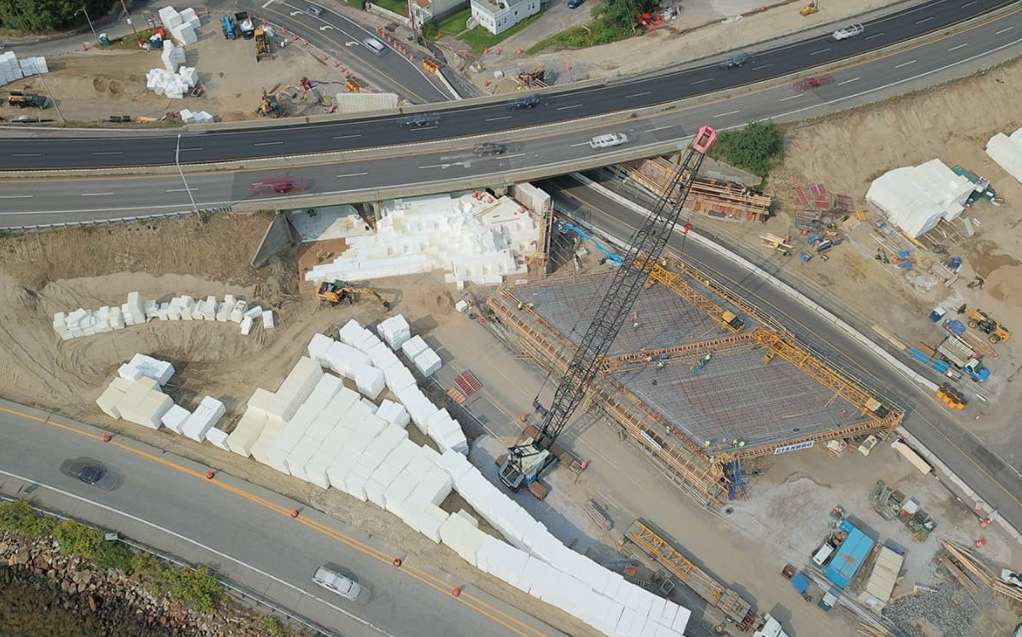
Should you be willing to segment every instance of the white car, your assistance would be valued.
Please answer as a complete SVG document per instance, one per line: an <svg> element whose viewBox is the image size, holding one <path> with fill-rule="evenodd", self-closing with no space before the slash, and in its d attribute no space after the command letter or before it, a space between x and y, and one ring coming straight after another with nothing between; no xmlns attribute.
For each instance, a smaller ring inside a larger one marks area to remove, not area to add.
<svg viewBox="0 0 1022 637"><path fill-rule="evenodd" d="M317 569L313 577L313 582L351 601L356 601L362 592L363 589L359 583L353 579L340 574L324 566Z"/></svg>
<svg viewBox="0 0 1022 637"><path fill-rule="evenodd" d="M858 36L864 32L864 27L860 24L856 23L837 30L832 33L832 38L837 41L846 39Z"/></svg>
<svg viewBox="0 0 1022 637"><path fill-rule="evenodd" d="M622 133L610 133L593 137L589 142L589 145L594 149L608 148L618 146L628 142L628 136Z"/></svg>

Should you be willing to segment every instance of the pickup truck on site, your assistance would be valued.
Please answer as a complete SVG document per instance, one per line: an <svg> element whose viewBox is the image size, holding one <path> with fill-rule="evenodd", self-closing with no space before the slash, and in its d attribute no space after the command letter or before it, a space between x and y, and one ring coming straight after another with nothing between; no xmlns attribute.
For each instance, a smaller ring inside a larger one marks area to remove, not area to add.
<svg viewBox="0 0 1022 637"><path fill-rule="evenodd" d="M8 105L18 108L37 108L44 109L49 106L49 101L47 97L40 95L27 93L23 93L19 91L14 91L8 97Z"/></svg>

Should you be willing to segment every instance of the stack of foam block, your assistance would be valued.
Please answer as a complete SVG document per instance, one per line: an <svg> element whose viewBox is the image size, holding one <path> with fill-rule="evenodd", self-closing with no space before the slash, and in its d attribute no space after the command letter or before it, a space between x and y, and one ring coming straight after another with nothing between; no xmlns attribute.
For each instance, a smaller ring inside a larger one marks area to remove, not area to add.
<svg viewBox="0 0 1022 637"><path fill-rule="evenodd" d="M32 57L19 60L13 51L8 51L0 54L0 86L29 76L40 74L48 73L48 67L45 57Z"/></svg>
<svg viewBox="0 0 1022 637"><path fill-rule="evenodd" d="M355 281L441 270L446 272L445 280L461 287L468 281L484 285L500 284L504 276L525 273L525 253L520 250L521 246L534 246L539 236L539 229L528 212L508 198L495 199L487 194L478 192L455 197L444 195L386 201L375 235L349 238L347 250L330 263L315 266L305 275L308 281L341 280ZM493 208L502 208L501 214L485 214Z"/></svg>
<svg viewBox="0 0 1022 637"><path fill-rule="evenodd" d="M411 338L410 326L406 319L400 313L379 323L377 327L377 332L381 338L392 350L396 350L402 346L405 342Z"/></svg>
<svg viewBox="0 0 1022 637"><path fill-rule="evenodd" d="M197 70L193 67L181 66L175 73L163 68L154 68L149 70L146 75L146 88L159 95L174 99L182 99L198 82Z"/></svg>
<svg viewBox="0 0 1022 637"><path fill-rule="evenodd" d="M165 42L161 54L161 58L163 62L165 70L171 73L176 73L179 67L185 63L185 52L184 48L175 46L172 42Z"/></svg>
<svg viewBox="0 0 1022 637"><path fill-rule="evenodd" d="M160 18L164 26L183 47L198 41L196 33L200 25L200 20L193 8L189 8L179 13L173 7L167 6L159 10Z"/></svg>
<svg viewBox="0 0 1022 637"><path fill-rule="evenodd" d="M202 124L214 122L214 116L205 111L200 111L194 112L188 109L182 109L179 114L183 123L197 123Z"/></svg>
<svg viewBox="0 0 1022 637"><path fill-rule="evenodd" d="M442 366L442 362L439 356L427 344L420 336L415 336L404 342L401 347L402 351L405 356L424 377L429 377L438 370Z"/></svg>
<svg viewBox="0 0 1022 637"><path fill-rule="evenodd" d="M156 380L160 386L166 385L175 372L172 364L137 352L128 363L121 365L117 374L122 378L133 381L146 377Z"/></svg>
<svg viewBox="0 0 1022 637"><path fill-rule="evenodd" d="M688 610L624 580L622 576L567 548L524 510L490 482L461 454L451 451L441 455L439 463L448 473L456 490L472 507L507 539L509 544L482 533L468 520L450 518L440 530L440 539L470 563L533 596L576 616L607 635L679 637L683 635L690 614Z"/></svg>
<svg viewBox="0 0 1022 637"><path fill-rule="evenodd" d="M129 326L145 324L149 320L203 320L238 323L242 334L247 336L255 325L254 321L260 318L264 329L273 329L275 324L272 310L265 310L258 306L249 308L246 301L238 299L228 293L220 303L214 295L197 301L190 296L175 296L169 302L158 303L154 300L143 300L138 292L130 292L126 302L119 307L103 306L96 311L80 308L69 313L59 312L54 315L53 327L59 336L64 340L120 329Z"/></svg>
<svg viewBox="0 0 1022 637"><path fill-rule="evenodd" d="M161 392L158 381L148 377L143 377L137 380L128 380L122 377L116 377L96 401L101 410L112 417L126 420L155 430L160 427L162 417L173 405L173 400L167 395Z"/></svg>

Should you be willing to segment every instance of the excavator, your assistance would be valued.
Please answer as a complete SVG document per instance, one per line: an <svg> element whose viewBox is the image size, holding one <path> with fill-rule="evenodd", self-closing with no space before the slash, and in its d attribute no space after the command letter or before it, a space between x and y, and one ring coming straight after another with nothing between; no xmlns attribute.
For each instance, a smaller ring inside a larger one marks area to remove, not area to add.
<svg viewBox="0 0 1022 637"><path fill-rule="evenodd" d="M336 280L331 282L323 281L318 290L317 295L322 306L335 306L342 303L353 304L363 295L368 295L380 302L380 303L387 312L391 309L391 303L383 298L375 289L367 286L357 286L343 280Z"/></svg>

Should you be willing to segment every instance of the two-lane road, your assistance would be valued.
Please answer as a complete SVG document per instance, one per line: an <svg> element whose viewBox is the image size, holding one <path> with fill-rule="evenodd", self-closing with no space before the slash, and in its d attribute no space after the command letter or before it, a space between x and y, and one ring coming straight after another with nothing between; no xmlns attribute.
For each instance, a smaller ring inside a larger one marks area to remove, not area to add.
<svg viewBox="0 0 1022 637"><path fill-rule="evenodd" d="M935 0L867 22L864 35L837 42L826 34L760 51L740 68L724 69L715 63L582 88L570 88L546 95L538 108L510 111L506 102L456 105L437 111L435 125L422 128L406 128L400 115L243 130L186 133L182 142L181 163L198 163L300 155L388 146L403 146L469 136L507 132L535 126L570 122L605 114L644 108L775 78L852 57L927 34L1017 2L1013 0ZM4 139L5 154L0 155L0 170L173 165L177 134L140 137L110 135L98 149L93 139L50 135L40 138L27 134ZM972 30L972 39L956 50L945 47L928 52L925 46L898 56L898 61L889 65L884 58L861 76L843 78L819 91L805 92L805 101L830 94L852 95L864 90L870 79L891 83L891 78L907 77L1013 43L1022 35L1015 15L993 23L992 28ZM720 126L750 120L758 109L746 107L744 97L719 104L708 123ZM800 106L793 100L774 112L797 111Z"/></svg>
<svg viewBox="0 0 1022 637"><path fill-rule="evenodd" d="M41 504L105 527L192 562L209 564L221 573L289 609L345 636L417 637L425 635L524 637L555 637L561 633L473 587L465 587L459 598L449 594L457 582L425 565L415 555L405 555L401 569L391 565L396 552L307 508L296 520L287 515L298 504L220 472L212 482L204 477L206 468L119 436L105 444L92 428L0 400L0 491L11 494L20 487ZM312 584L309 577L323 563L334 563L352 571L372 592L365 604L349 602ZM97 486L87 486L60 468L67 462L86 458L103 463L109 473ZM14 475L53 488L29 487Z"/></svg>

